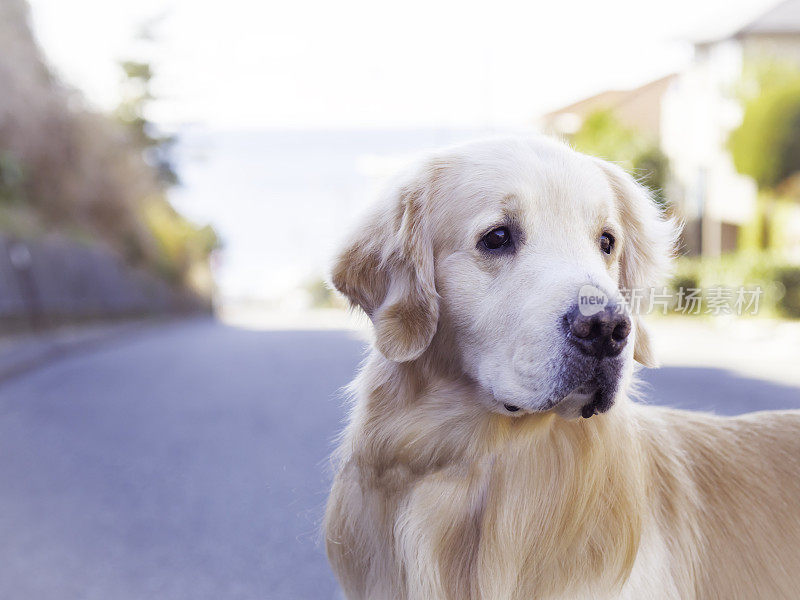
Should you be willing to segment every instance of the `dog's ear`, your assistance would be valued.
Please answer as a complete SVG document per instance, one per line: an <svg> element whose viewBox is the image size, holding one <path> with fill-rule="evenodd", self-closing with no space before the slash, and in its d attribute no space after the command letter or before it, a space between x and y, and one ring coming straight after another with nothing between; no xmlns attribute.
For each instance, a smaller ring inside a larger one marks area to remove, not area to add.
<svg viewBox="0 0 800 600"><path fill-rule="evenodd" d="M433 245L422 217L433 184L432 177L426 177L422 171L392 186L380 206L363 221L347 241L344 249L335 260L331 277L332 284L354 305L362 308L374 323L376 348L388 359L398 362L410 361L419 357L429 345L437 329L439 310L439 300L435 287Z"/></svg>
<svg viewBox="0 0 800 600"><path fill-rule="evenodd" d="M647 189L635 181L633 177L618 166L598 159L598 163L606 174L617 199L618 213L623 230L623 245L620 258L620 289L630 291L636 290L645 305L651 289L658 284L663 284L669 273L679 231L679 227L675 220L666 217ZM635 327L634 359L645 366L652 367L657 365L648 332L640 314L631 314Z"/></svg>

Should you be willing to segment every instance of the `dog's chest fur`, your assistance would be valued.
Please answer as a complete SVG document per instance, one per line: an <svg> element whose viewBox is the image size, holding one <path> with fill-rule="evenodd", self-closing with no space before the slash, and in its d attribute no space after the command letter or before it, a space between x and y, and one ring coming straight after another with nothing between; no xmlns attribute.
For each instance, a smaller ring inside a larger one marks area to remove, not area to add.
<svg viewBox="0 0 800 600"><path fill-rule="evenodd" d="M468 389L429 384L423 391L413 378L372 376L368 368L356 383L368 392L356 405L336 456L338 468L327 509L325 525L327 552L348 599L593 600L741 598L743 590L756 591L763 598L800 598L800 522L796 514L800 492L800 413L764 413L734 420L634 405L623 397L609 413L587 420L567 421L550 414L512 419L491 415L471 400Z"/></svg>
<svg viewBox="0 0 800 600"><path fill-rule="evenodd" d="M558 598L568 590L571 595L602 598L619 589L631 571L640 539L642 491L637 485L636 463L622 455L613 465L600 465L603 441L608 435L625 436L625 431L607 431L612 421L574 423L553 427L553 423L505 420L478 424L480 435L459 430L461 440L481 439L487 442L479 449L466 442L460 449L448 446L447 438L419 432L394 447L378 428L369 433L360 432L358 437L366 447L347 457L334 485L328 515L328 553L350 598ZM427 447L438 438L440 448Z"/></svg>

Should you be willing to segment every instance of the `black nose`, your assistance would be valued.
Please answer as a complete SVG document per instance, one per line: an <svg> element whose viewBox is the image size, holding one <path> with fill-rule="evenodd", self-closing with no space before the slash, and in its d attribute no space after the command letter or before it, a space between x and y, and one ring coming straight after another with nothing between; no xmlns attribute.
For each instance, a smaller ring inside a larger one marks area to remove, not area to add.
<svg viewBox="0 0 800 600"><path fill-rule="evenodd" d="M578 306L573 307L565 316L565 321L568 327L567 338L584 353L599 358L613 357L619 355L625 346L631 329L631 320L616 304L609 303L600 311L591 315L586 315L581 312Z"/></svg>

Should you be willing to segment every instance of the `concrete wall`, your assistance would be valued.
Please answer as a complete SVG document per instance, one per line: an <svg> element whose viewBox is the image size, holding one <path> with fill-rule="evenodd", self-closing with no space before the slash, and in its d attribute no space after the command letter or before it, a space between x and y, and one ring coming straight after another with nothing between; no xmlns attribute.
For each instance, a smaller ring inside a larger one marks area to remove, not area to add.
<svg viewBox="0 0 800 600"><path fill-rule="evenodd" d="M186 291L177 290L156 276L127 267L114 253L102 246L91 246L60 238L32 241L19 241L0 234L0 333L10 331L44 327L62 323L101 319L114 319L140 315L187 312L208 309L208 302Z"/></svg>

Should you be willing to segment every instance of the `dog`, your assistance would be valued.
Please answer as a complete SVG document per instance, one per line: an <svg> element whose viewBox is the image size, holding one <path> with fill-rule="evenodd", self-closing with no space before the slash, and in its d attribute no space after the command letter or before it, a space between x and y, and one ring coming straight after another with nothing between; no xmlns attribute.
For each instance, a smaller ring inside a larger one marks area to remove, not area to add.
<svg viewBox="0 0 800 600"><path fill-rule="evenodd" d="M646 190L619 166L576 152L560 142L536 137L481 141L429 154L401 175L348 239L332 267L331 284L372 319L374 346L351 387L353 400L349 420L332 458L336 471L323 524L327 554L346 597L351 600L712 599L800 599L800 411L762 412L731 418L643 405L630 399L635 363L655 367L653 349L641 317L625 307L625 290L651 289L669 270L678 227L663 215ZM599 297L591 308L578 300Z"/></svg>

